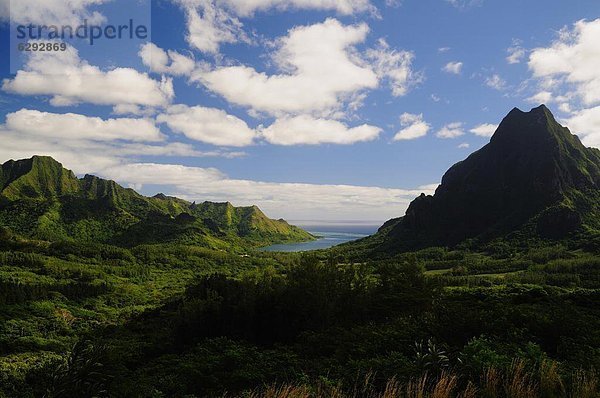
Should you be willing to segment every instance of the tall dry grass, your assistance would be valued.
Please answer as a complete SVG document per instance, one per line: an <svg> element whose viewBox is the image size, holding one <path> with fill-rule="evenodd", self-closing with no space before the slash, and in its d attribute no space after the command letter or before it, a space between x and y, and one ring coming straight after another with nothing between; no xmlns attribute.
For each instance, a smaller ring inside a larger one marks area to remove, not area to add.
<svg viewBox="0 0 600 398"><path fill-rule="evenodd" d="M403 382L395 378L390 378L383 387L377 388L372 374L367 375L365 380L348 391L339 386L324 386L317 383L313 385L290 385L268 386L236 395L227 395L226 398L480 398L600 398L600 383L596 372L579 370L566 375L561 373L557 362L546 360L533 369L528 367L524 361L515 360L508 369L502 370L491 368L483 372L477 381L466 380L456 373L446 372L436 375L425 374L420 377Z"/></svg>

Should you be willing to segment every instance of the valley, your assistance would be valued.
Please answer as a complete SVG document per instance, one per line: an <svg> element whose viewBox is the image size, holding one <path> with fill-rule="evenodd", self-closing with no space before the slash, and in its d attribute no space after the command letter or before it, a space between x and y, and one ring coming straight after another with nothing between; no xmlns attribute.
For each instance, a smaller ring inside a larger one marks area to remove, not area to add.
<svg viewBox="0 0 600 398"><path fill-rule="evenodd" d="M337 241L360 238L331 247L318 247L319 231L308 232L285 221L269 219L258 207L235 207L229 203L193 203L160 194L150 198L93 175L79 178L52 158L40 156L4 163L0 172L0 397L286 397L597 397L600 391L600 288L600 151L586 148L542 106L525 113L515 108L503 120L489 144L449 169L434 195L418 195L403 217L388 221L372 235L326 236ZM304 252L264 251L264 246L299 244L322 250Z"/></svg>

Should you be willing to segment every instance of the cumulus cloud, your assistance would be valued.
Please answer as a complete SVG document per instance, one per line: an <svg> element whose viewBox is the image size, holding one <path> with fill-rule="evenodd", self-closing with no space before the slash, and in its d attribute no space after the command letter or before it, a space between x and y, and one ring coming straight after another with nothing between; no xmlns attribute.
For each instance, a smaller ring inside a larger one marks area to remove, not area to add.
<svg viewBox="0 0 600 398"><path fill-rule="evenodd" d="M218 54L221 44L243 42L250 43L252 40L244 30L240 18L251 17L256 11L265 11L269 9L276 9L280 11L288 9L306 9L334 11L344 15L349 15L354 13L368 11L376 13L375 7L367 0L173 0L182 7L186 15L187 29L187 41L194 48L200 51L211 54Z"/></svg>
<svg viewBox="0 0 600 398"><path fill-rule="evenodd" d="M470 144L465 142L466 143L462 143L458 145L458 148L461 149L468 149L470 146Z"/></svg>
<svg viewBox="0 0 600 398"><path fill-rule="evenodd" d="M444 125L435 135L439 138L450 139L458 137L464 135L463 123L459 122L455 122Z"/></svg>
<svg viewBox="0 0 600 398"><path fill-rule="evenodd" d="M463 62L449 62L441 69L445 72L453 74L460 74L463 66Z"/></svg>
<svg viewBox="0 0 600 398"><path fill-rule="evenodd" d="M248 127L246 122L219 109L199 106L174 105L168 108L165 113L161 114L157 117L158 122L167 124L171 130L182 134L191 139L215 145L226 146L246 146L252 144L256 134L254 130Z"/></svg>
<svg viewBox="0 0 600 398"><path fill-rule="evenodd" d="M20 0L16 1L6 0L0 0L0 20L11 20L14 24L59 25L68 24L75 25L87 18L89 24L98 24L105 21L105 17L100 13L96 11L89 11L90 8L107 2L109 0L46 0L42 1L36 0Z"/></svg>
<svg viewBox="0 0 600 398"><path fill-rule="evenodd" d="M285 117L277 120L271 125L260 132L267 141L273 144L284 145L311 145L331 143L332 144L352 144L358 142L372 141L378 137L381 132L381 128L365 124L355 127L350 128L342 122L312 117L307 115L292 117Z"/></svg>
<svg viewBox="0 0 600 398"><path fill-rule="evenodd" d="M192 80L200 82L212 91L221 95L231 103L248 107L257 112L264 112L275 115L319 112L324 113L338 110L343 100L363 89L378 87L378 81L376 73L356 60L351 53L352 45L363 42L369 30L366 24L345 26L335 19L327 19L325 22L291 29L286 37L279 40L279 48L273 59L286 74L269 75L247 66L228 66L209 71L199 70L192 75Z"/></svg>
<svg viewBox="0 0 600 398"><path fill-rule="evenodd" d="M337 219L368 220L385 220L404 213L410 201L422 192L433 193L437 183L411 190L349 185L329 185L298 183L280 183L235 179L229 177L217 170L166 164L141 163L125 165L117 167L107 168L101 172L102 176L116 180L124 184L143 185L160 185L162 190L165 186L171 186L169 193L194 201L229 201L236 205L257 205L270 216L276 218L333 220Z"/></svg>
<svg viewBox="0 0 600 398"><path fill-rule="evenodd" d="M393 96L405 95L409 89L423 79L422 73L412 71L413 52L392 49L384 40L379 40L377 47L366 50L362 55L354 46L364 42L369 31L367 24L344 25L335 19L330 18L321 23L293 28L283 37L275 41L276 50L271 56L272 63L279 68L280 73L268 74L245 65L210 68L199 68L191 75L191 80L202 84L231 103L250 108L252 115L266 114L279 117L284 116L310 114L316 117L329 117L340 118L348 111L353 111L360 107L365 96L365 91L377 88L382 81L389 83Z"/></svg>
<svg viewBox="0 0 600 398"><path fill-rule="evenodd" d="M600 103L600 57L600 51L598 51L598 37L600 37L600 18L592 21L581 20L575 23L572 29L565 27L560 31L558 39L548 47L537 48L531 51L528 65L534 77L538 78L545 87L551 87L562 93L572 91L588 106Z"/></svg>
<svg viewBox="0 0 600 398"><path fill-rule="evenodd" d="M498 126L499 125L486 123L487 124L481 124L469 130L472 133L478 136L485 137L491 137L494 133L498 127Z"/></svg>
<svg viewBox="0 0 600 398"><path fill-rule="evenodd" d="M151 119L138 119L128 118L104 119L71 113L61 114L42 112L35 110L24 109L7 115L5 124L0 125L0 159L11 159L26 158L38 154L47 155L68 163L70 168L79 173L93 173L110 166L118 165L149 156L208 157L241 157L244 153L219 150L215 151L198 151L191 145L178 142L168 142L167 137L160 132Z"/></svg>
<svg viewBox="0 0 600 398"><path fill-rule="evenodd" d="M51 96L51 104L55 106L64 106L82 103L89 103L99 105L139 105L149 107L158 107L167 105L174 96L172 80L164 77L159 81L152 79L146 74L130 68L116 68L106 71L100 69L79 58L78 51L70 45L65 52L31 52L23 70L19 70L13 79L7 79L3 81L2 89L7 92L23 95L44 95Z"/></svg>
<svg viewBox="0 0 600 398"><path fill-rule="evenodd" d="M414 57L414 53L407 51L391 49L389 45L384 39L379 39L377 48L368 49L366 53L366 57L370 62L375 72L380 79L385 79L388 81L392 91L392 95L397 97L405 95L411 86L420 83L423 79L422 73L415 73L412 68L412 64Z"/></svg>
<svg viewBox="0 0 600 398"><path fill-rule="evenodd" d="M100 118L71 113L61 114L42 112L36 110L22 109L6 116L6 127L13 131L34 136L71 139L95 140L100 141L125 140L134 141L161 141L165 138L160 132L153 121L149 119L140 119L124 118L104 120Z"/></svg>
<svg viewBox="0 0 600 398"><path fill-rule="evenodd" d="M402 128L396 133L394 137L394 141L405 140L409 140L419 138L425 136L432 126L423 120L423 114L419 114L403 113L400 117L400 121Z"/></svg>
<svg viewBox="0 0 600 398"><path fill-rule="evenodd" d="M582 141L586 146L590 146L600 148L600 106L584 109L573 113L569 118L565 120L566 125L576 134L582 137Z"/></svg>
<svg viewBox="0 0 600 398"><path fill-rule="evenodd" d="M166 51L152 43L145 43L141 48L139 54L144 64L153 72L163 74L176 75L174 76L189 75L195 68L195 61L191 58L172 50Z"/></svg>

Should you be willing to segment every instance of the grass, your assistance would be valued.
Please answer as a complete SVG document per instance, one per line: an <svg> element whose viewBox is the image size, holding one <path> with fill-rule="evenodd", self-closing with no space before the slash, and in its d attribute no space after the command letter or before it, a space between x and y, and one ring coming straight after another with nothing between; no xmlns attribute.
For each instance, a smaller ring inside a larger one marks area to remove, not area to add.
<svg viewBox="0 0 600 398"><path fill-rule="evenodd" d="M237 394L225 394L224 398L384 398L529 398L599 398L600 394L597 372L578 370L569 375L567 381L558 371L558 366L556 362L546 360L540 364L539 369L529 369L522 360L514 360L510 367L504 370L493 368L486 369L477 381L466 380L457 373L443 371L437 375L424 374L420 377L403 382L393 377L380 387L374 385L372 375L368 375L364 381L349 391L345 390L338 386L329 386L322 384L295 384L272 385Z"/></svg>

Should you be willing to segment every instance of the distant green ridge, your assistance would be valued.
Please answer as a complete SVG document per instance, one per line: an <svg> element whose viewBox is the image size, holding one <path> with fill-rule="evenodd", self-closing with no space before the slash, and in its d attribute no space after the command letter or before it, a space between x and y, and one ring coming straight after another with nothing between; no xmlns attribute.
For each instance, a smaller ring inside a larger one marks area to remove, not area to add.
<svg viewBox="0 0 600 398"><path fill-rule="evenodd" d="M205 202L198 205L184 200L160 194L150 198L141 195L132 189L122 187L116 182L89 175L79 179L51 157L35 156L30 159L5 162L0 169L0 226L5 226L22 235L35 238L51 240L74 240L103 242L125 245L172 242L206 246L223 249L265 245L282 242L310 240L314 238L309 233L282 220L271 220L257 207L235 207L229 203L219 203Z"/></svg>

